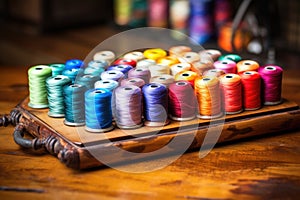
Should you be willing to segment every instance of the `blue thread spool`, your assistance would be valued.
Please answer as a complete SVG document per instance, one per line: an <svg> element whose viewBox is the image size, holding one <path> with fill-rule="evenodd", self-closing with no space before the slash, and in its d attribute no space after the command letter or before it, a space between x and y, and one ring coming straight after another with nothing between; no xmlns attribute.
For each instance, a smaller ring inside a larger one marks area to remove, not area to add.
<svg viewBox="0 0 300 200"><path fill-rule="evenodd" d="M76 84L83 85L88 89L90 89L94 88L94 85L96 81L100 80L100 77L99 76L95 76L88 74L86 74L82 76L77 78L75 81Z"/></svg>
<svg viewBox="0 0 300 200"><path fill-rule="evenodd" d="M144 85L142 89L144 102L144 116L145 120L144 124L147 126L163 126L168 124L169 123L168 116L168 91L167 87L161 84L157 83L151 83Z"/></svg>
<svg viewBox="0 0 300 200"><path fill-rule="evenodd" d="M83 67L83 61L78 59L70 59L72 60L67 60L65 64L65 69L67 70L77 68L81 68L82 65Z"/></svg>
<svg viewBox="0 0 300 200"><path fill-rule="evenodd" d="M87 67L84 70L84 74L88 74L96 76L100 76L103 71L104 73L106 66L107 68L108 64L106 61L96 60L95 61L91 61L89 62Z"/></svg>
<svg viewBox="0 0 300 200"><path fill-rule="evenodd" d="M74 83L77 76L81 70L78 68L75 68L71 69L65 69L62 73L62 75L64 75L68 77L72 80L72 83Z"/></svg>
<svg viewBox="0 0 300 200"><path fill-rule="evenodd" d="M119 65L112 65L108 67L107 71L111 71L111 70L115 71L119 71L123 73L125 76L126 79L128 76L128 72L132 69L134 68L130 65L121 64Z"/></svg>
<svg viewBox="0 0 300 200"><path fill-rule="evenodd" d="M111 100L112 94L109 90L105 89L101 89L97 88L99 89L91 89L85 92L85 114L86 124L85 128L87 131L97 133L102 132L106 132L111 130L114 128L112 124L112 119Z"/></svg>
<svg viewBox="0 0 300 200"><path fill-rule="evenodd" d="M65 68L65 64L56 63L54 64L50 64L49 66L51 67L52 71L52 76L61 75L62 75L62 72Z"/></svg>
<svg viewBox="0 0 300 200"><path fill-rule="evenodd" d="M85 114L84 99L84 94L87 89L85 86L76 84L72 84L74 85L68 85L63 87L65 106L65 117L64 124L70 126L83 126L85 123Z"/></svg>

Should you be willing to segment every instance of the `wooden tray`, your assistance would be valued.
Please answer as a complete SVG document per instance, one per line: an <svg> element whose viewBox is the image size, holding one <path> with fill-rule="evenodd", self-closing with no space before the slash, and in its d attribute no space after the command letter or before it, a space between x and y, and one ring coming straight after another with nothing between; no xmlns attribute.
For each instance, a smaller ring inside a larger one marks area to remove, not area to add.
<svg viewBox="0 0 300 200"><path fill-rule="evenodd" d="M92 133L85 131L84 127L72 127L64 125L63 118L52 118L47 115L48 109L33 109L27 106L28 102L28 96L23 101L18 104L14 110L22 115L18 122L26 129L26 131L43 143L44 148L50 153L54 155L67 166L76 169L83 169L100 166L114 164L126 164L127 161L134 162L134 160L147 159L155 159L159 156L165 156L182 153L177 147L180 147L188 145L184 151L193 149L194 150L201 147L209 129L217 129L221 130L217 143L219 143L253 137L265 134L270 134L278 132L283 132L300 127L300 110L298 105L285 99L281 104L274 106L265 106L258 110L254 111L245 111L239 114L225 116L222 118L211 120L196 119L184 122L179 122L171 121L168 125L161 127L148 127L144 126L140 128L132 130L123 130L116 128L112 131L105 133ZM168 145L168 149L155 154L148 154L146 153L158 151ZM105 162L100 161L92 152L98 152ZM136 156L130 157L123 151L135 153ZM209 140L206 144L211 145ZM186 142L190 140L190 144ZM174 144L171 143L176 140Z"/></svg>

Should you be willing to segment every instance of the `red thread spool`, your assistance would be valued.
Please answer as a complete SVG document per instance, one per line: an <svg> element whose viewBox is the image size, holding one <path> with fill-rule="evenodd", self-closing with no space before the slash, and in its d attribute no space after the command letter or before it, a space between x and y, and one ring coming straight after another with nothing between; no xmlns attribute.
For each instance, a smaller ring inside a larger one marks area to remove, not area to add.
<svg viewBox="0 0 300 200"><path fill-rule="evenodd" d="M114 61L112 65L131 65L129 66L135 67L137 62L135 60L131 59L119 58L121 59L116 59L118 60Z"/></svg>
<svg viewBox="0 0 300 200"><path fill-rule="evenodd" d="M243 91L243 106L245 110L255 110L260 108L261 106L261 77L259 73L255 71L247 71L239 73L239 74L241 78Z"/></svg>
<svg viewBox="0 0 300 200"><path fill-rule="evenodd" d="M282 76L283 72L282 68L278 66L268 65L263 67L259 68L258 72L259 72L263 81L262 80L263 86L263 94L264 104L267 105L276 105L281 103L282 101L281 96Z"/></svg>
<svg viewBox="0 0 300 200"><path fill-rule="evenodd" d="M237 71L238 73L246 71L257 71L259 67L259 65L256 61L250 60L241 60L243 61L239 61L237 64Z"/></svg>
<svg viewBox="0 0 300 200"><path fill-rule="evenodd" d="M197 102L195 96L194 91L192 86L189 82L185 81L179 81L173 83L169 85L169 107L170 115L171 119L178 121L185 121L190 120L195 118L196 102Z"/></svg>
<svg viewBox="0 0 300 200"><path fill-rule="evenodd" d="M224 60L222 61L218 61L214 62L214 67L217 69L223 70L226 73L236 73L236 63L234 61L228 60Z"/></svg>
<svg viewBox="0 0 300 200"><path fill-rule="evenodd" d="M242 84L240 76L236 74L226 74L220 78L221 88L222 93L224 102L224 106L226 114L236 114L242 112Z"/></svg>

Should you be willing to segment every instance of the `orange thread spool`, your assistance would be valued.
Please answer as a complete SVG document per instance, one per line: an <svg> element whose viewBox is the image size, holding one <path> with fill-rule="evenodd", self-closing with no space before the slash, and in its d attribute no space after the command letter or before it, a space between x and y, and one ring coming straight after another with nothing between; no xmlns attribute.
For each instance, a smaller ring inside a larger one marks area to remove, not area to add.
<svg viewBox="0 0 300 200"><path fill-rule="evenodd" d="M256 61L250 60L243 60L237 63L237 71L238 73L246 71L258 71L259 66L260 67L258 63Z"/></svg>
<svg viewBox="0 0 300 200"><path fill-rule="evenodd" d="M192 86L194 86L194 82L197 77L199 77L199 76L196 72L188 71L184 71L177 73L175 76L175 81L177 81L184 80L189 82L189 84L190 82Z"/></svg>
<svg viewBox="0 0 300 200"><path fill-rule="evenodd" d="M168 56L161 58L157 60L157 63L160 64L169 66L173 65L180 62L179 61L176 57L171 56Z"/></svg>
<svg viewBox="0 0 300 200"><path fill-rule="evenodd" d="M221 98L220 87L219 81L217 77L212 77L206 76L202 78L197 78L194 83L195 91L198 103L198 113L197 117L203 119L211 119L220 117L223 115L222 110Z"/></svg>
<svg viewBox="0 0 300 200"><path fill-rule="evenodd" d="M242 112L242 85L241 78L239 75L235 74L226 74L220 78L221 88L222 94L224 101L224 106L226 114L236 114Z"/></svg>

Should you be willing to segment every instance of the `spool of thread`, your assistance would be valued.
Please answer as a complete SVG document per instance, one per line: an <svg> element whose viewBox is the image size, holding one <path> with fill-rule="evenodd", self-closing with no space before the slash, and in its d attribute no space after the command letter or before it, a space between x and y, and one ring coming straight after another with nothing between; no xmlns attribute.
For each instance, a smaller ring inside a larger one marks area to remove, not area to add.
<svg viewBox="0 0 300 200"><path fill-rule="evenodd" d="M116 103L115 107L116 113L116 123L119 128L124 129L133 129L138 128L142 126L142 93L140 88L136 86L120 86L115 89L115 97Z"/></svg>
<svg viewBox="0 0 300 200"><path fill-rule="evenodd" d="M226 24L227 22L231 21L231 17L232 13L231 4L230 0L215 0L214 5L214 22L218 33L222 25Z"/></svg>
<svg viewBox="0 0 300 200"><path fill-rule="evenodd" d="M48 116L53 117L64 117L65 115L65 105L64 100L63 87L68 84L71 84L71 79L66 76L61 75L57 75L55 76L54 76L47 78L46 83L47 93L48 103L49 107Z"/></svg>
<svg viewBox="0 0 300 200"><path fill-rule="evenodd" d="M234 61L236 63L240 62L242 60L241 56L240 56L236 54L225 54L227 55L223 55L218 58L218 60L222 61L229 60Z"/></svg>
<svg viewBox="0 0 300 200"><path fill-rule="evenodd" d="M170 22L172 30L177 30L173 32L172 31L172 36L177 39L179 40L184 39L187 34L188 22L189 15L190 13L190 9L189 0L172 0L170 4L170 14L169 19L170 17Z"/></svg>
<svg viewBox="0 0 300 200"><path fill-rule="evenodd" d="M150 82L151 83L159 83L164 85L168 88L170 84L173 84L171 83L175 82L175 80L173 76L168 74L164 74L162 75L151 77Z"/></svg>
<svg viewBox="0 0 300 200"><path fill-rule="evenodd" d="M191 71L195 72L200 75L201 75L205 72L204 71L210 70L208 69L213 69L214 67L214 66L213 62L209 61L200 61L202 60L192 63L191 67Z"/></svg>
<svg viewBox="0 0 300 200"><path fill-rule="evenodd" d="M226 114L235 114L239 113L243 111L242 89L242 84L240 76L236 74L226 74L220 78L220 85L223 97L224 103L224 107Z"/></svg>
<svg viewBox="0 0 300 200"><path fill-rule="evenodd" d="M205 76L218 77L216 78L220 77L226 73L222 70L218 69L211 69L209 70L208 70L203 73L203 76Z"/></svg>
<svg viewBox="0 0 300 200"><path fill-rule="evenodd" d="M161 58L157 60L157 62L158 64L170 66L174 64L179 63L179 60L175 57L171 56L167 56L162 58Z"/></svg>
<svg viewBox="0 0 300 200"><path fill-rule="evenodd" d="M183 56L178 58L181 63L185 63L186 62L191 64L192 63L196 62L200 60L200 55L198 53L194 52L187 52L183 54Z"/></svg>
<svg viewBox="0 0 300 200"><path fill-rule="evenodd" d="M196 79L195 82L195 91L198 103L198 106L199 114L196 116L201 119L212 119L220 117L223 115L222 111L221 96L220 91L219 82L218 78L214 77L201 77L203 78Z"/></svg>
<svg viewBox="0 0 300 200"><path fill-rule="evenodd" d="M114 59L115 61L115 56L114 52L106 50L107 51L100 51L94 54L93 59L93 60L97 61L95 60L105 61L109 64L113 62Z"/></svg>
<svg viewBox="0 0 300 200"><path fill-rule="evenodd" d="M137 51L133 51L133 52L126 53L124 56L124 59L131 59L136 61L137 62L144 59L145 58L142 52Z"/></svg>
<svg viewBox="0 0 300 200"><path fill-rule="evenodd" d="M137 62L135 60L131 59L120 58L116 60L115 60L112 65L118 65L116 66L123 65L131 65L129 66L135 67Z"/></svg>
<svg viewBox="0 0 300 200"><path fill-rule="evenodd" d="M230 60L224 60L222 61L215 61L214 63L214 67L217 69L223 70L226 73L236 73L237 71L236 67L236 63L234 61Z"/></svg>
<svg viewBox="0 0 300 200"><path fill-rule="evenodd" d="M200 58L200 60L206 60L213 61L217 61L220 56L221 56L221 52L219 50L213 49L206 49L208 50L203 50L199 52Z"/></svg>
<svg viewBox="0 0 300 200"><path fill-rule="evenodd" d="M194 88L194 82L197 77L199 77L199 76L196 72L190 71L182 71L175 75L175 81L178 81L183 80L188 81Z"/></svg>
<svg viewBox="0 0 300 200"><path fill-rule="evenodd" d="M133 69L131 69L128 73L128 78L140 78L144 80L145 84L148 84L151 76L150 70L149 69L135 68Z"/></svg>
<svg viewBox="0 0 300 200"><path fill-rule="evenodd" d="M130 16L129 27L134 28L140 27L144 27L147 26L147 1L141 0L131 0L131 11Z"/></svg>
<svg viewBox="0 0 300 200"><path fill-rule="evenodd" d="M149 68L151 76L151 77L155 76L159 76L165 74L170 74L170 70L169 66L165 65L157 64L155 65L153 65L150 67Z"/></svg>
<svg viewBox="0 0 300 200"><path fill-rule="evenodd" d="M112 119L111 100L112 94L109 90L105 89L101 89L99 88L97 89L91 89L86 91L85 94L85 129L90 132L98 133L105 132L112 130L114 128L112 124Z"/></svg>
<svg viewBox="0 0 300 200"><path fill-rule="evenodd" d="M155 61L166 56L167 56L167 52L164 50L160 48L151 48L153 49L148 49L143 52L145 58L155 60Z"/></svg>
<svg viewBox="0 0 300 200"><path fill-rule="evenodd" d="M156 61L155 61L151 59L145 59L138 61L136 67L136 69L149 69L149 67L156 64Z"/></svg>
<svg viewBox="0 0 300 200"><path fill-rule="evenodd" d="M114 20L117 25L121 26L125 26L129 25L131 13L132 7L132 0L115 0L114 3Z"/></svg>
<svg viewBox="0 0 300 200"><path fill-rule="evenodd" d="M65 70L78 69L82 67L84 63L83 62L82 60L76 59L69 59L71 60L67 60L65 64Z"/></svg>
<svg viewBox="0 0 300 200"><path fill-rule="evenodd" d="M282 79L283 71L281 67L272 65L265 65L267 66L260 67L258 71L261 76L262 80L263 95L264 105L277 105L281 103L282 101L281 95Z"/></svg>
<svg viewBox="0 0 300 200"><path fill-rule="evenodd" d="M48 106L47 94L46 85L46 79L52 75L52 71L50 67L46 65L35 65L37 66L32 66L28 71L29 91L29 101L28 106L32 108L47 108Z"/></svg>
<svg viewBox="0 0 300 200"><path fill-rule="evenodd" d="M56 64L51 64L49 65L52 70L52 76L61 75L62 75L62 72L65 68L65 64L55 63Z"/></svg>
<svg viewBox="0 0 300 200"><path fill-rule="evenodd" d="M107 68L107 71L119 71L123 73L125 78L126 76L127 78L127 73L132 69L134 68L130 65L120 64L118 65L112 65Z"/></svg>
<svg viewBox="0 0 300 200"><path fill-rule="evenodd" d="M241 78L243 89L243 106L245 110L256 110L260 108L261 106L261 77L259 73L255 71L246 71L244 72L240 72L239 74Z"/></svg>
<svg viewBox="0 0 300 200"><path fill-rule="evenodd" d="M168 116L168 89L164 85L156 83L150 83L145 85L144 85L142 89L144 104L144 116L145 120L144 124L147 126L163 126L168 124L169 123Z"/></svg>
<svg viewBox="0 0 300 200"><path fill-rule="evenodd" d="M80 85L76 84L71 84L73 85L67 85L63 87L64 98L65 106L65 117L64 124L68 126L83 126L85 123L85 113L84 98L84 94L87 89L85 86Z"/></svg>
<svg viewBox="0 0 300 200"><path fill-rule="evenodd" d="M187 63L176 63L178 64L174 64L170 66L170 71L171 75L175 76L178 73L184 71L189 71L191 68L191 64Z"/></svg>
<svg viewBox="0 0 300 200"><path fill-rule="evenodd" d="M258 71L259 66L260 67L258 63L256 61L250 60L241 60L243 61L239 61L237 64L237 71L238 73L246 71Z"/></svg>
<svg viewBox="0 0 300 200"><path fill-rule="evenodd" d="M170 118L176 121L185 121L190 120L195 118L196 102L194 91L192 86L189 82L185 81L179 81L173 83L169 85L169 108Z"/></svg>
<svg viewBox="0 0 300 200"><path fill-rule="evenodd" d="M148 26L153 27L167 27L168 25L168 13L169 5L168 0L148 0Z"/></svg>
<svg viewBox="0 0 300 200"><path fill-rule="evenodd" d="M182 46L173 46L170 48L169 49L169 55L172 56L179 58L184 56L185 53L190 52L193 50L188 46L180 45Z"/></svg>
<svg viewBox="0 0 300 200"><path fill-rule="evenodd" d="M72 83L74 83L76 78L80 71L80 69L78 68L75 68L71 69L65 69L62 73L62 75L69 77L71 79Z"/></svg>
<svg viewBox="0 0 300 200"><path fill-rule="evenodd" d="M139 78L126 78L128 79L123 79L121 82L121 86L127 86L132 85L136 86L140 88L142 88L145 84L144 80Z"/></svg>
<svg viewBox="0 0 300 200"><path fill-rule="evenodd" d="M100 80L100 77L99 76L95 76L87 74L82 76L81 76L76 79L75 82L77 84L85 86L88 90L94 88L94 85L96 81Z"/></svg>
<svg viewBox="0 0 300 200"><path fill-rule="evenodd" d="M111 70L109 71L105 71L102 73L101 74L101 79L104 80L114 80L118 82L122 82L120 81L126 76L120 71L115 70Z"/></svg>
<svg viewBox="0 0 300 200"><path fill-rule="evenodd" d="M100 60L93 60L89 62L87 68L84 69L84 74L88 74L96 76L100 76L103 71L104 73L106 66L107 68L108 64L106 61Z"/></svg>

